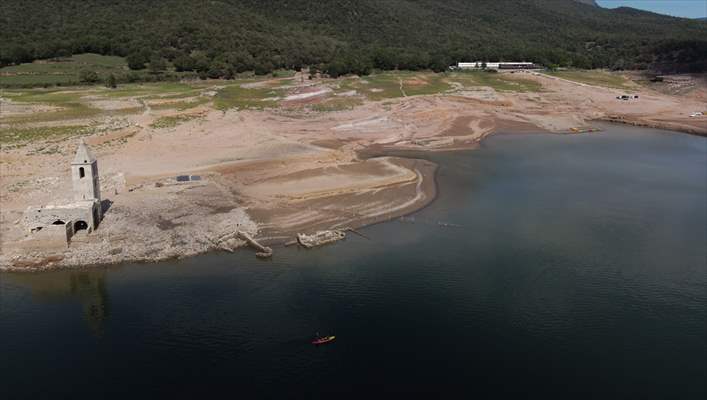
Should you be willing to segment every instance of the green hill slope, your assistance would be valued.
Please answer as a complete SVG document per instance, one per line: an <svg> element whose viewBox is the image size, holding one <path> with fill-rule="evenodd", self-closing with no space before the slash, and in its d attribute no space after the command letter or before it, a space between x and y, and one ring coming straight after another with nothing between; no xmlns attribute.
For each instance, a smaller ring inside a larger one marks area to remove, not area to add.
<svg viewBox="0 0 707 400"><path fill-rule="evenodd" d="M623 8L609 10L572 0L177 0L147 2L136 0L4 0L0 6L0 63L6 65L46 58L91 52L106 55L127 56L131 68L138 69L150 63L165 59L172 62L178 70L194 70L213 77L249 70L267 72L277 68L295 68L313 64L336 73L355 72L364 73L371 68L442 69L458 60L482 59L495 60L525 60L585 68L650 68L699 71L707 69L707 27L705 23Z"/></svg>

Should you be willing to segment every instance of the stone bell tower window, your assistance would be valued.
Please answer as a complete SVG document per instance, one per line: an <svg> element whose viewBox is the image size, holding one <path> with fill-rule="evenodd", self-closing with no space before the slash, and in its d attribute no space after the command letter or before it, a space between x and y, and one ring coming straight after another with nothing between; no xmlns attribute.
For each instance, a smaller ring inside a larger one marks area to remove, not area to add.
<svg viewBox="0 0 707 400"><path fill-rule="evenodd" d="M74 199L77 201L92 199L100 202L100 184L98 179L97 166L97 161L84 142L81 142L78 147L74 158L72 162L72 178Z"/></svg>

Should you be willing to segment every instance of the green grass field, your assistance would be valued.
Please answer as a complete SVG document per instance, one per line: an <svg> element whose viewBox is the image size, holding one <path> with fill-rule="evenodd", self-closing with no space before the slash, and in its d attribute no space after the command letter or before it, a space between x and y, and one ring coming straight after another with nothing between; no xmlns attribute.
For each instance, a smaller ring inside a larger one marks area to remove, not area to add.
<svg viewBox="0 0 707 400"><path fill-rule="evenodd" d="M233 84L219 90L214 98L214 104L217 109L224 110L233 108L240 109L261 109L278 107L279 102L277 99L284 96L286 90L276 87L268 86L253 88L245 88L240 84Z"/></svg>
<svg viewBox="0 0 707 400"><path fill-rule="evenodd" d="M159 118L152 123L150 127L159 129L175 127L183 123L196 119L200 118L202 116L195 114L185 114L183 115L167 116Z"/></svg>
<svg viewBox="0 0 707 400"><path fill-rule="evenodd" d="M33 140L42 139L40 140L54 139L58 139L70 136L87 134L91 132L91 127L83 125L78 125L74 126L42 127L25 128L13 127L0 129L0 143L5 144L21 144Z"/></svg>
<svg viewBox="0 0 707 400"><path fill-rule="evenodd" d="M596 70L569 70L565 71L560 71L550 72L547 74L553 76L581 83L598 86L620 89L626 89L634 87L631 81L619 74L606 71Z"/></svg>
<svg viewBox="0 0 707 400"><path fill-rule="evenodd" d="M273 71L271 75L272 75L273 78L277 78L294 77L297 71L284 69L278 69L280 70Z"/></svg>
<svg viewBox="0 0 707 400"><path fill-rule="evenodd" d="M363 77L358 82L354 82L352 88L356 89L370 100L381 100L385 99L403 97L403 93L401 90L400 80L401 78L398 73L381 73Z"/></svg>
<svg viewBox="0 0 707 400"><path fill-rule="evenodd" d="M105 56L87 53L59 59L39 60L35 62L0 68L0 87L8 88L39 87L83 85L90 84L103 85L111 73L116 78L119 87L128 82L153 82L161 80L173 81L185 78L195 78L196 74L192 72L176 72L173 67L168 64L167 71L159 75L154 75L147 69L136 71L130 70L124 58L115 56ZM81 74L84 70L96 72L98 79L94 82L81 82ZM289 73L288 71L278 71L282 75Z"/></svg>
<svg viewBox="0 0 707 400"><path fill-rule="evenodd" d="M174 109L172 110L182 111L194 108L204 104L210 103L211 99L206 97L200 97L190 101L181 101L169 102L157 104L150 105L151 108L155 110Z"/></svg>
<svg viewBox="0 0 707 400"><path fill-rule="evenodd" d="M39 104L50 106L57 107L56 111L40 112L26 116L8 117L4 118L4 122L11 123L40 122L58 120L89 118L100 114L101 110L91 107L81 98L85 93L75 91L34 89L21 91L13 90L7 90L3 91L3 97L7 98L14 102L20 103Z"/></svg>
<svg viewBox="0 0 707 400"><path fill-rule="evenodd" d="M163 105L155 106L156 109L167 109L186 110L211 101L208 97L200 97L194 101L177 101L181 99L197 96L201 94L202 89L186 84L174 82L159 82L161 83L130 84L122 85L116 89L110 89L103 87L63 89L4 89L2 96L18 104L39 105L44 105L57 108L53 110L36 112L26 115L4 117L3 122L10 124L22 124L38 122L60 121L91 118L103 115L115 115L137 113L142 111L142 107L117 110L103 110L91 106L91 102L84 97L111 99L116 98L136 97L148 100L165 99L175 99L175 102Z"/></svg>
<svg viewBox="0 0 707 400"><path fill-rule="evenodd" d="M109 97L143 97L146 99L153 99L170 98L174 99L194 96L200 93L201 89L190 84L178 82L156 82L158 83L128 84L119 85L116 89L100 88L100 94Z"/></svg>
<svg viewBox="0 0 707 400"><path fill-rule="evenodd" d="M364 103L360 98L352 97L337 97L335 98L328 99L322 103L314 104L310 107L311 110L319 112L329 112L349 110L353 109L358 106Z"/></svg>
<svg viewBox="0 0 707 400"><path fill-rule="evenodd" d="M457 72L449 75L449 81L461 83L465 88L484 87L490 87L497 91L516 92L539 92L542 88L541 84L531 80L520 78L510 78L507 74L492 73L481 71L471 71L467 72Z"/></svg>
<svg viewBox="0 0 707 400"><path fill-rule="evenodd" d="M421 75L413 74L409 77L402 77L403 83L403 89L407 96L426 95L440 94L448 91L452 89L452 87L448 82L444 74L429 73Z"/></svg>
<svg viewBox="0 0 707 400"><path fill-rule="evenodd" d="M100 80L104 80L109 74L121 75L128 72L127 63L123 57L105 56L94 54L81 54L66 58L54 60L42 60L29 63L5 67L0 69L0 86L9 87L27 85L71 85L80 83L79 72L84 69L95 71L98 75Z"/></svg>
<svg viewBox="0 0 707 400"><path fill-rule="evenodd" d="M463 72L443 74L439 73L396 71L376 74L359 78L344 78L336 89L337 93L354 90L363 95L370 100L376 101L406 96L429 95L441 94L452 91L454 87L453 82L460 84L465 88L490 87L498 91L515 92L539 92L542 88L541 84L531 80L509 76L505 74L482 72Z"/></svg>
<svg viewBox="0 0 707 400"><path fill-rule="evenodd" d="M374 74L359 78L345 78L339 85L337 92L343 92L354 90L363 95L370 100L376 101L407 96L428 95L443 93L453 88L446 80L444 75L427 72L394 71Z"/></svg>

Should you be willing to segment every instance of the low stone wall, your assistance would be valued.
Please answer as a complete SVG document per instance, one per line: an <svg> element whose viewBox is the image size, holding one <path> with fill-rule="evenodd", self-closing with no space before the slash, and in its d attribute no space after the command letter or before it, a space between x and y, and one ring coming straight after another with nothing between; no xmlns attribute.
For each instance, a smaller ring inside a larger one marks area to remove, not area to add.
<svg viewBox="0 0 707 400"><path fill-rule="evenodd" d="M32 235L30 239L21 242L21 247L27 250L39 251L46 250L65 249L69 246L69 242L74 233L70 223L62 225L48 225L44 227L39 231Z"/></svg>

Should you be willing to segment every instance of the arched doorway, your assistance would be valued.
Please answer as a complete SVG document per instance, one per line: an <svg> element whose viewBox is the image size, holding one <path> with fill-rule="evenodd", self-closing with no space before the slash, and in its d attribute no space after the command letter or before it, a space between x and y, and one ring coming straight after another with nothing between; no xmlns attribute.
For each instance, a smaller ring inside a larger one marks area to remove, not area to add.
<svg viewBox="0 0 707 400"><path fill-rule="evenodd" d="M54 222L53 221L52 225L63 225L67 224L65 222L61 220L58 220Z"/></svg>
<svg viewBox="0 0 707 400"><path fill-rule="evenodd" d="M74 223L74 232L77 232L81 230L85 230L88 229L88 225L85 221L81 220L79 220Z"/></svg>

